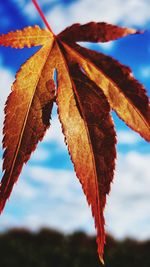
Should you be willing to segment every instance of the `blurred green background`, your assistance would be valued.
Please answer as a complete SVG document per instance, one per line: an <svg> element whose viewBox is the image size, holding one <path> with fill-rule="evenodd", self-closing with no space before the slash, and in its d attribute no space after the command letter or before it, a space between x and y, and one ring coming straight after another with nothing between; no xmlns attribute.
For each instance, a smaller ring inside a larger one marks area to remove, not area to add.
<svg viewBox="0 0 150 267"><path fill-rule="evenodd" d="M15 229L0 235L0 266L5 267L15 266L22 267L93 267L101 266L96 252L97 248L94 236L89 236L82 232L76 232L70 235L63 235L62 233L48 229L43 229L37 233L32 233L24 229L20 230ZM105 251L105 266L116 267L150 267L150 241L138 242L131 239L127 239L123 241L118 241L107 235L107 245Z"/></svg>

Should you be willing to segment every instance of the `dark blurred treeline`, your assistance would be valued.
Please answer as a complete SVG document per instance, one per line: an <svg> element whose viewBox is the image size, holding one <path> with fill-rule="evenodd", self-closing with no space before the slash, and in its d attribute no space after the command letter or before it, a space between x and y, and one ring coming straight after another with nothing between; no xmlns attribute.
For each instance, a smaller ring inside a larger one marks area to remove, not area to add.
<svg viewBox="0 0 150 267"><path fill-rule="evenodd" d="M0 235L0 267L74 267L100 267L101 265L98 258L96 250L97 250L95 239L95 237L90 237L83 233L79 232L69 235L64 235L55 231L47 229L43 229L38 233L31 233L26 230L12 230L6 233ZM120 242L109 236L107 238L107 245L105 251L105 257L106 267L150 267L150 241L140 243L130 239Z"/></svg>

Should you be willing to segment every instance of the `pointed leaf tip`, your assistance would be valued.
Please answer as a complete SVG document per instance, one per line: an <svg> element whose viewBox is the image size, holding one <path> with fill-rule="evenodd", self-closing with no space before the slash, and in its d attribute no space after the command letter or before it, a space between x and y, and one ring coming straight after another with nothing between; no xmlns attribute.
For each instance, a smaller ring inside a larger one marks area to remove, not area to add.
<svg viewBox="0 0 150 267"><path fill-rule="evenodd" d="M105 263L102 255L99 255L99 259L103 266L105 265Z"/></svg>
<svg viewBox="0 0 150 267"><path fill-rule="evenodd" d="M142 34L146 32L146 30L138 30L131 28L128 29L128 34Z"/></svg>
<svg viewBox="0 0 150 267"><path fill-rule="evenodd" d="M140 33L140 31L133 28L126 28L125 35L132 34Z"/></svg>

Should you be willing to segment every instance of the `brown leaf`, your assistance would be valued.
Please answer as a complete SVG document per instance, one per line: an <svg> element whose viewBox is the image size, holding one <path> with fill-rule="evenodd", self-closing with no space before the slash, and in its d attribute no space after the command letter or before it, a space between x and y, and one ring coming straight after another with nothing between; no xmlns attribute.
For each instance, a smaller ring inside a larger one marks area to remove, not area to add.
<svg viewBox="0 0 150 267"><path fill-rule="evenodd" d="M140 32L136 30L128 28L122 28L115 25L108 24L103 22L99 23L91 22L83 25L79 24L74 24L66 29L57 36L63 41L68 42L66 43L83 42L106 42L120 38L126 36L130 34L135 34Z"/></svg>
<svg viewBox="0 0 150 267"><path fill-rule="evenodd" d="M46 130L49 126L49 122L55 91L54 93L53 72L50 67L49 56L51 51L52 43L51 43L41 49L22 66L16 77L16 80L12 87L12 92L8 98L5 109L5 114L6 114L3 133L4 131L3 147L5 147L3 168L4 172L0 187L0 213L3 210L5 203L11 192L14 184L17 180L23 165L29 159L31 152L35 150L37 143L42 140Z"/></svg>
<svg viewBox="0 0 150 267"><path fill-rule="evenodd" d="M135 107L140 110L140 112L149 122L150 116L149 99L148 99L145 88L135 79L131 70L129 67L123 65L116 60L109 56L107 56L99 52L93 51L89 49L84 48L78 45L74 46L74 48L83 56L87 58L91 61L100 69L112 80L113 80L123 92L130 101L134 103Z"/></svg>
<svg viewBox="0 0 150 267"><path fill-rule="evenodd" d="M69 46L64 42L64 46L68 54L70 54L85 72L87 76L97 84L104 93L107 98L112 109L116 111L120 118L122 118L129 126L140 134L145 140L150 141L150 107L149 102L144 89L132 76L130 70L109 58L104 56L105 62L101 60L101 63L99 63L100 58L102 59L100 53L100 57L96 52L93 53L89 50L82 48L78 46ZM116 71L115 73L116 68L119 71L120 77ZM114 72L111 72L110 69L112 70L113 67ZM132 84L132 88L128 87Z"/></svg>
<svg viewBox="0 0 150 267"><path fill-rule="evenodd" d="M105 240L103 212L106 200L106 196L110 189L110 184L113 178L114 166L114 162L116 154L115 147L116 142L113 122L110 116L110 108L104 95L97 87L94 82L90 81L81 71L78 65L71 61L71 57L67 56L67 61L61 54L61 50L56 47L55 50L55 58L56 54L59 60L56 67L58 72L58 95L57 100L60 120L62 124L63 130L71 157L72 161L73 161L76 173L81 183L88 202L91 206L93 215L95 219L95 225L97 229L97 234L98 252L101 259L103 256L103 252Z"/></svg>

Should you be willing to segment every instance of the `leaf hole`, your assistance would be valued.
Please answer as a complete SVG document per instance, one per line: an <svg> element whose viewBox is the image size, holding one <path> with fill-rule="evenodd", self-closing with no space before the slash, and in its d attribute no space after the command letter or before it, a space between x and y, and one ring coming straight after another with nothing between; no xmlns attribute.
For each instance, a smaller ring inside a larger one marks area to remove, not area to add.
<svg viewBox="0 0 150 267"><path fill-rule="evenodd" d="M79 67L82 73L87 76L87 74L85 70L79 65Z"/></svg>
<svg viewBox="0 0 150 267"><path fill-rule="evenodd" d="M56 90L57 92L58 86L58 76L57 69L55 67L53 74L53 78Z"/></svg>

